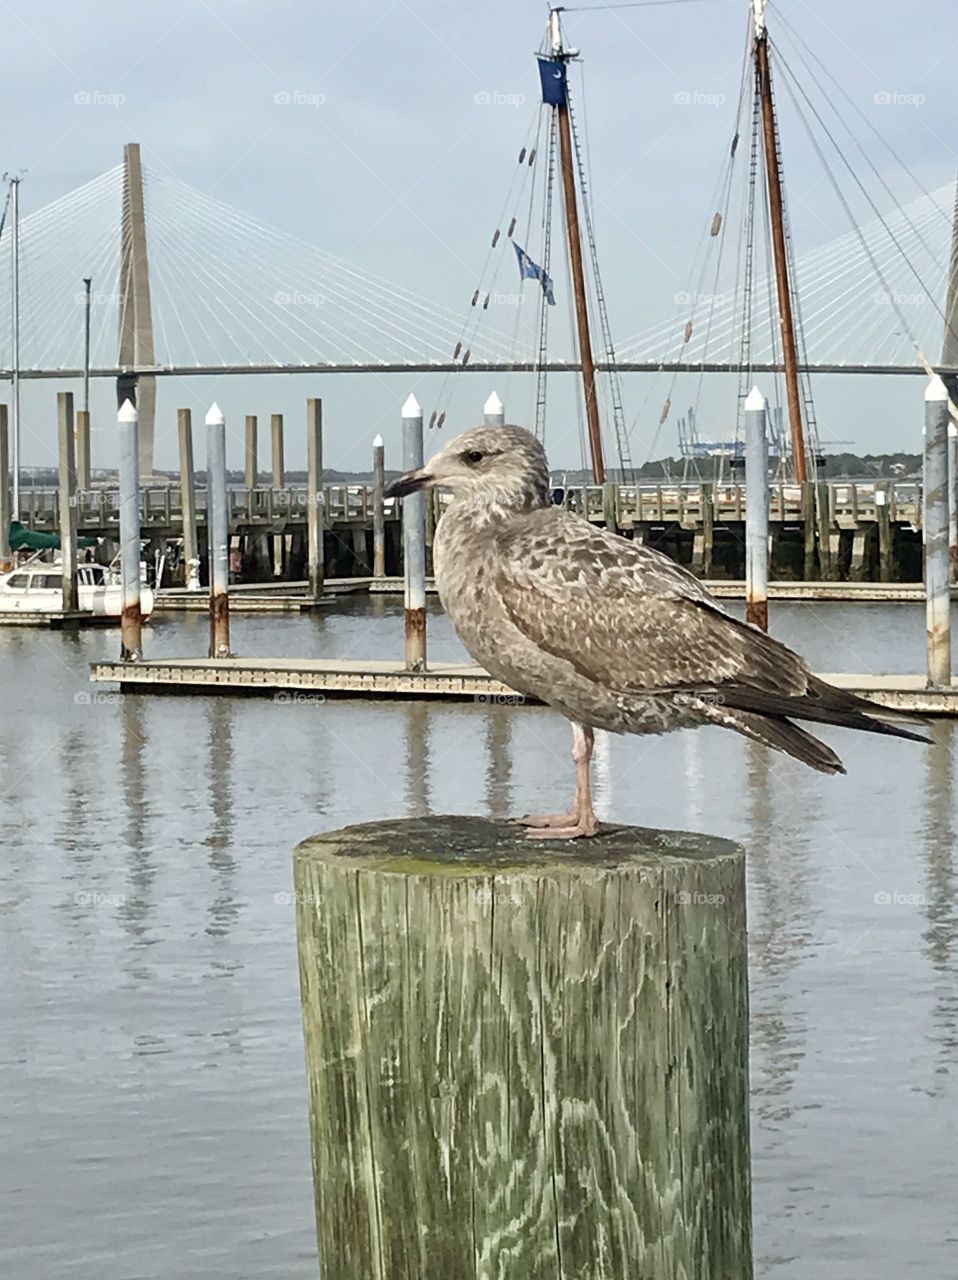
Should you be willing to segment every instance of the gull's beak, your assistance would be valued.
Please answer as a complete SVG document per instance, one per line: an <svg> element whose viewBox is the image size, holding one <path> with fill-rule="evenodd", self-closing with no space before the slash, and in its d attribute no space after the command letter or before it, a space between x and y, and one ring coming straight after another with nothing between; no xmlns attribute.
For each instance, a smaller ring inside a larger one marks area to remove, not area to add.
<svg viewBox="0 0 958 1280"><path fill-rule="evenodd" d="M423 467L406 473L393 482L386 488L384 496L388 498L401 498L419 492L432 482L433 478Z"/></svg>

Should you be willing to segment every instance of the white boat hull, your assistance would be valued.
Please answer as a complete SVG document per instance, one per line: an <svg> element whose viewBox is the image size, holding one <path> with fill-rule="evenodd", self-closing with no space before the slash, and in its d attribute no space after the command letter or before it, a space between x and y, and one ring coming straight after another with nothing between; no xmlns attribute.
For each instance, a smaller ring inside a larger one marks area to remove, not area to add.
<svg viewBox="0 0 958 1280"><path fill-rule="evenodd" d="M56 589L34 588L24 591L13 591L0 582L0 613L26 613L49 614L62 612L62 592ZM120 618L122 610L122 588L118 585L111 584L104 586L78 586L78 610L99 616ZM148 587L141 587L140 595L141 615L144 619L149 617L154 608L154 591Z"/></svg>

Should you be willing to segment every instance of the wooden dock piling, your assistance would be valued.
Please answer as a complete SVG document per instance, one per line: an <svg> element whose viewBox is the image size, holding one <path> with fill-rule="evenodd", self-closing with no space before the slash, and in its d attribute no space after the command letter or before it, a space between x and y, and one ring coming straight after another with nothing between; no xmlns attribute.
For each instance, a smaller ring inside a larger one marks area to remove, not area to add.
<svg viewBox="0 0 958 1280"><path fill-rule="evenodd" d="M76 410L75 419L75 439L77 486L80 492L86 492L90 490L92 482L91 461L91 454L90 415L87 409Z"/></svg>
<svg viewBox="0 0 958 1280"><path fill-rule="evenodd" d="M258 420L256 415L246 415L245 420L244 453L244 473L245 487L249 490L256 489L258 481Z"/></svg>
<svg viewBox="0 0 958 1280"><path fill-rule="evenodd" d="M66 613L78 611L78 567L75 440L74 405L72 392L59 392L57 396L58 420L59 499L59 523L60 527L62 610Z"/></svg>
<svg viewBox="0 0 958 1280"><path fill-rule="evenodd" d="M373 492L372 496L373 510L373 577L382 578L386 575L385 520L384 494L385 488L385 467L384 444L382 437L378 433L373 442Z"/></svg>
<svg viewBox="0 0 958 1280"><path fill-rule="evenodd" d="M295 852L295 884L320 1263L324 1280L493 1280L547 1276L555 1280L748 1280L752 1276L749 1168L747 975L744 852L728 841L693 834L618 827L592 841L559 846L532 842L507 823L467 817L432 817L351 827L307 840Z"/></svg>
<svg viewBox="0 0 958 1280"><path fill-rule="evenodd" d="M285 485L284 434L284 419L282 414L272 414L271 419L271 451L272 485L274 489L283 489Z"/></svg>
<svg viewBox="0 0 958 1280"><path fill-rule="evenodd" d="M199 559L196 508L194 462L191 409L179 409L177 413L180 466L180 478L184 572L184 584L189 590L200 591Z"/></svg>
<svg viewBox="0 0 958 1280"><path fill-rule="evenodd" d="M323 489L322 399L307 399L307 550L309 593L315 601L322 597L324 586L324 515L322 503Z"/></svg>

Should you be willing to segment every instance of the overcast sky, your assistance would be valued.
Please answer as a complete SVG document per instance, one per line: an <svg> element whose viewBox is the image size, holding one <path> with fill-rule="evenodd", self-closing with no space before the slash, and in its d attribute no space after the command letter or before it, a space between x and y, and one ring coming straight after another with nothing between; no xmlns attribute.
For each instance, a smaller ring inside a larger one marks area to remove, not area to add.
<svg viewBox="0 0 958 1280"><path fill-rule="evenodd" d="M140 141L146 164L345 259L357 269L423 295L456 314L465 314L539 97L534 52L542 36L547 6L513 0L351 0L349 4L181 0L147 3L6 2L0 104L6 124L0 168L28 170L21 192L25 215L120 162L125 141ZM624 337L675 315L675 293L688 288L694 255L722 169L738 93L748 10L745 0L705 0L691 4L567 13L566 40L582 49L596 223L614 333ZM773 5L768 24L784 38L786 19L817 52L857 105L905 159L919 185L900 171L890 154L872 148L886 179L902 202L952 180L958 163L953 66L958 40L953 4L935 0L904 7L889 0L812 1ZM438 398L437 378L350 377L190 380L161 386L157 465L175 466L174 408L220 400L238 442L243 413L288 412L287 462L303 461L298 430L306 395L324 397L329 465L364 466L375 431L382 431L397 463L398 407L411 389L428 409ZM853 439L860 450L919 446L922 380L819 379L815 387L824 437ZM788 188L796 246L801 253L849 229L802 129L780 93ZM55 383L25 390L25 464L52 459ZM644 458L669 380L632 375L625 382L629 423L647 402L633 441L637 462ZM556 423L548 436L555 466L578 464L571 387L555 394ZM706 430L717 432L734 420L734 378L706 379L699 412ZM446 427L464 427L477 417L493 380L477 375L458 378ZM97 461L112 462L109 433L113 389L101 384L94 399ZM513 417L529 416L530 382L514 376L496 384ZM675 404L693 403L696 380L683 379L672 395ZM664 428L656 454L675 449L674 419ZM864 135L852 107L841 102L841 114Z"/></svg>

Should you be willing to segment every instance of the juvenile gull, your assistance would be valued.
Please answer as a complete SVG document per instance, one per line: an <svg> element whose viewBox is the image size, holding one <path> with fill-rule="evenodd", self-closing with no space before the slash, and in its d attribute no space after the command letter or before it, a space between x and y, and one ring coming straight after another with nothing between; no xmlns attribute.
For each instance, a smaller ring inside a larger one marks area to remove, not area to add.
<svg viewBox="0 0 958 1280"><path fill-rule="evenodd" d="M921 736L872 718L873 704L817 680L800 657L761 631L728 615L692 575L662 554L606 530L550 502L548 464L542 444L523 427L490 427L471 429L449 442L421 469L404 474L387 492L398 497L435 485L451 488L455 499L438 523L433 547L436 580L443 606L466 649L490 674L518 692L550 704L572 721L577 792L568 813L521 818L533 838L569 838L595 835L598 825L590 795L590 765L595 727L618 733L650 734L716 723L784 752L826 774L845 772L832 749L792 722L799 719L925 741Z"/></svg>

